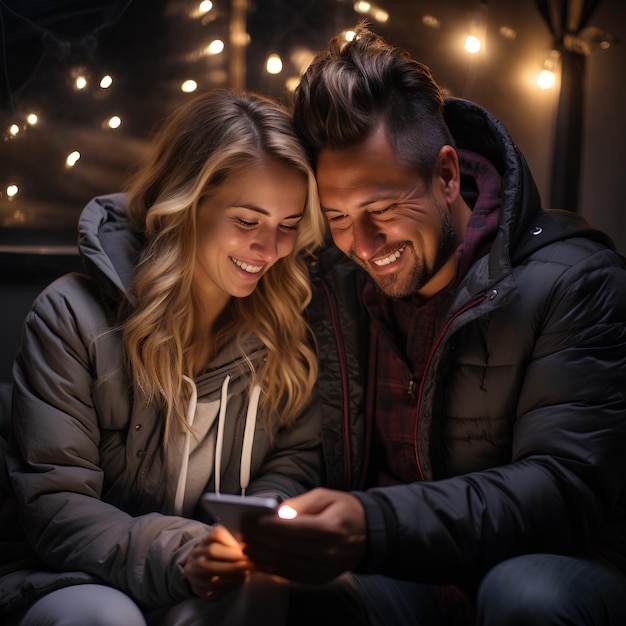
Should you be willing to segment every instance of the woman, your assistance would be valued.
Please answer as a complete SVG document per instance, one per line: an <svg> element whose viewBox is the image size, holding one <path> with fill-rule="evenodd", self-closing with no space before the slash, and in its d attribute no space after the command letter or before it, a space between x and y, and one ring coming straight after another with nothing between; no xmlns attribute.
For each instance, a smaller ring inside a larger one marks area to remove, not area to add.
<svg viewBox="0 0 626 626"><path fill-rule="evenodd" d="M262 97L217 91L197 97L172 115L157 138L147 162L132 180L128 193L96 198L85 209L79 221L79 248L91 276L72 274L59 279L40 295L27 318L14 372L13 432L7 463L15 500L5 505L2 525L7 533L19 526L12 513L21 515L24 537L19 554L5 555L0 580L0 605L15 623L35 601L22 624L32 624L43 614L49 623L106 624L162 623L164 613L177 611L187 598L218 600L245 580L250 567L237 542L222 528L201 520L200 497L204 491L288 497L320 483L319 420L310 399L316 373L316 360L302 313L310 298L305 256L322 242L323 225L314 178L286 111Z"/></svg>

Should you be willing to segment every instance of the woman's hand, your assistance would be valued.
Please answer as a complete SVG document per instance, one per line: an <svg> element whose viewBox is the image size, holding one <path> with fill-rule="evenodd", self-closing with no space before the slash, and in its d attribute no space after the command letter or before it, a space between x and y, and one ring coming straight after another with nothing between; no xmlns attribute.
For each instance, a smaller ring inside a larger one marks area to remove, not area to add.
<svg viewBox="0 0 626 626"><path fill-rule="evenodd" d="M193 591L197 596L214 601L219 599L231 590L241 584L252 566L249 560L242 551L242 547L230 533L222 526L218 525L192 550L184 566L183 571Z"/></svg>

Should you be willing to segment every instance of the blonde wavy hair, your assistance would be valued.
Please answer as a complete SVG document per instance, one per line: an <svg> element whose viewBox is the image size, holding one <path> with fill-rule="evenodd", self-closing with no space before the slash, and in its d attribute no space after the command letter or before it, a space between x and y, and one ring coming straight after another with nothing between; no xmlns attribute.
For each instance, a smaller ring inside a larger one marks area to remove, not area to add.
<svg viewBox="0 0 626 626"><path fill-rule="evenodd" d="M325 226L319 203L315 178L293 128L289 112L277 103L259 95L217 90L198 96L172 114L156 137L146 162L131 180L127 202L127 211L134 228L146 238L131 286L131 310L122 328L126 359L135 382L151 402L156 402L164 412L163 437L167 441L174 424L187 428L185 416L190 391L182 376L193 377L194 315L192 277L196 254L196 221L199 201L229 181L232 174L261 159L276 159L301 173L307 184L307 199L303 217L298 226L294 249L289 255L277 261L248 298L232 298L220 319L220 330L210 339L213 353L233 339L240 343L254 332L267 349L266 357L251 378L262 387L261 412L271 432L275 424L290 425L308 402L317 374L317 360L303 312L311 298L306 259L322 243Z"/></svg>

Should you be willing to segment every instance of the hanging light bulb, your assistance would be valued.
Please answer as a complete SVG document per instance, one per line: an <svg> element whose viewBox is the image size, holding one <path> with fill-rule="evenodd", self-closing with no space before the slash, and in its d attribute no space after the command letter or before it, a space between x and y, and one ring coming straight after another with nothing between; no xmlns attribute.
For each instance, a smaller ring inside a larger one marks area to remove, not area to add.
<svg viewBox="0 0 626 626"><path fill-rule="evenodd" d="M211 42L207 48L208 53L212 55L216 55L221 53L224 49L225 45L223 41L219 39L216 39Z"/></svg>
<svg viewBox="0 0 626 626"><path fill-rule="evenodd" d="M185 93L191 93L197 90L198 86L197 82L196 81L192 79L188 79L183 82L181 86L181 90Z"/></svg>
<svg viewBox="0 0 626 626"><path fill-rule="evenodd" d="M81 155L79 151L73 151L67 156L66 161L66 166L71 168L72 167L77 163L81 156Z"/></svg>
<svg viewBox="0 0 626 626"><path fill-rule="evenodd" d="M266 68L268 73L273 74L279 74L282 70L283 65L280 56L277 54L271 54L268 58L266 64Z"/></svg>
<svg viewBox="0 0 626 626"><path fill-rule="evenodd" d="M555 75L553 71L547 69L543 69L537 76L537 86L543 90L549 89L554 87L556 83L556 79Z"/></svg>
<svg viewBox="0 0 626 626"><path fill-rule="evenodd" d="M479 52L481 48L481 42L479 38L474 35L468 35L465 41L465 49L468 53L475 54Z"/></svg>
<svg viewBox="0 0 626 626"><path fill-rule="evenodd" d="M109 118L106 122L106 126L112 129L116 129L119 128L122 122L120 117L116 115Z"/></svg>
<svg viewBox="0 0 626 626"><path fill-rule="evenodd" d="M536 83L540 89L545 90L553 88L556 84L556 74L555 70L559 57L559 52L553 49L544 63L544 67L537 76Z"/></svg>

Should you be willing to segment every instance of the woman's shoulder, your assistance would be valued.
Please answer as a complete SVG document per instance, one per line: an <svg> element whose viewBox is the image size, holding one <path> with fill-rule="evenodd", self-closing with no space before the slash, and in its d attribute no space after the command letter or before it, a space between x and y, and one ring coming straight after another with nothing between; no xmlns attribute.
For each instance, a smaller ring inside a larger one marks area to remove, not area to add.
<svg viewBox="0 0 626 626"><path fill-rule="evenodd" d="M34 300L32 310L41 314L48 308L53 306L58 313L58 307L65 307L72 309L89 304L96 306L100 305L99 291L93 279L86 274L74 272L60 276L44 288Z"/></svg>
<svg viewBox="0 0 626 626"><path fill-rule="evenodd" d="M41 320L51 328L62 329L69 326L80 329L81 334L89 335L102 329L110 327L115 324L118 304L105 297L95 281L86 274L78 273L70 273L59 277L42 290L34 301L27 319L28 323L36 323L36 320Z"/></svg>

